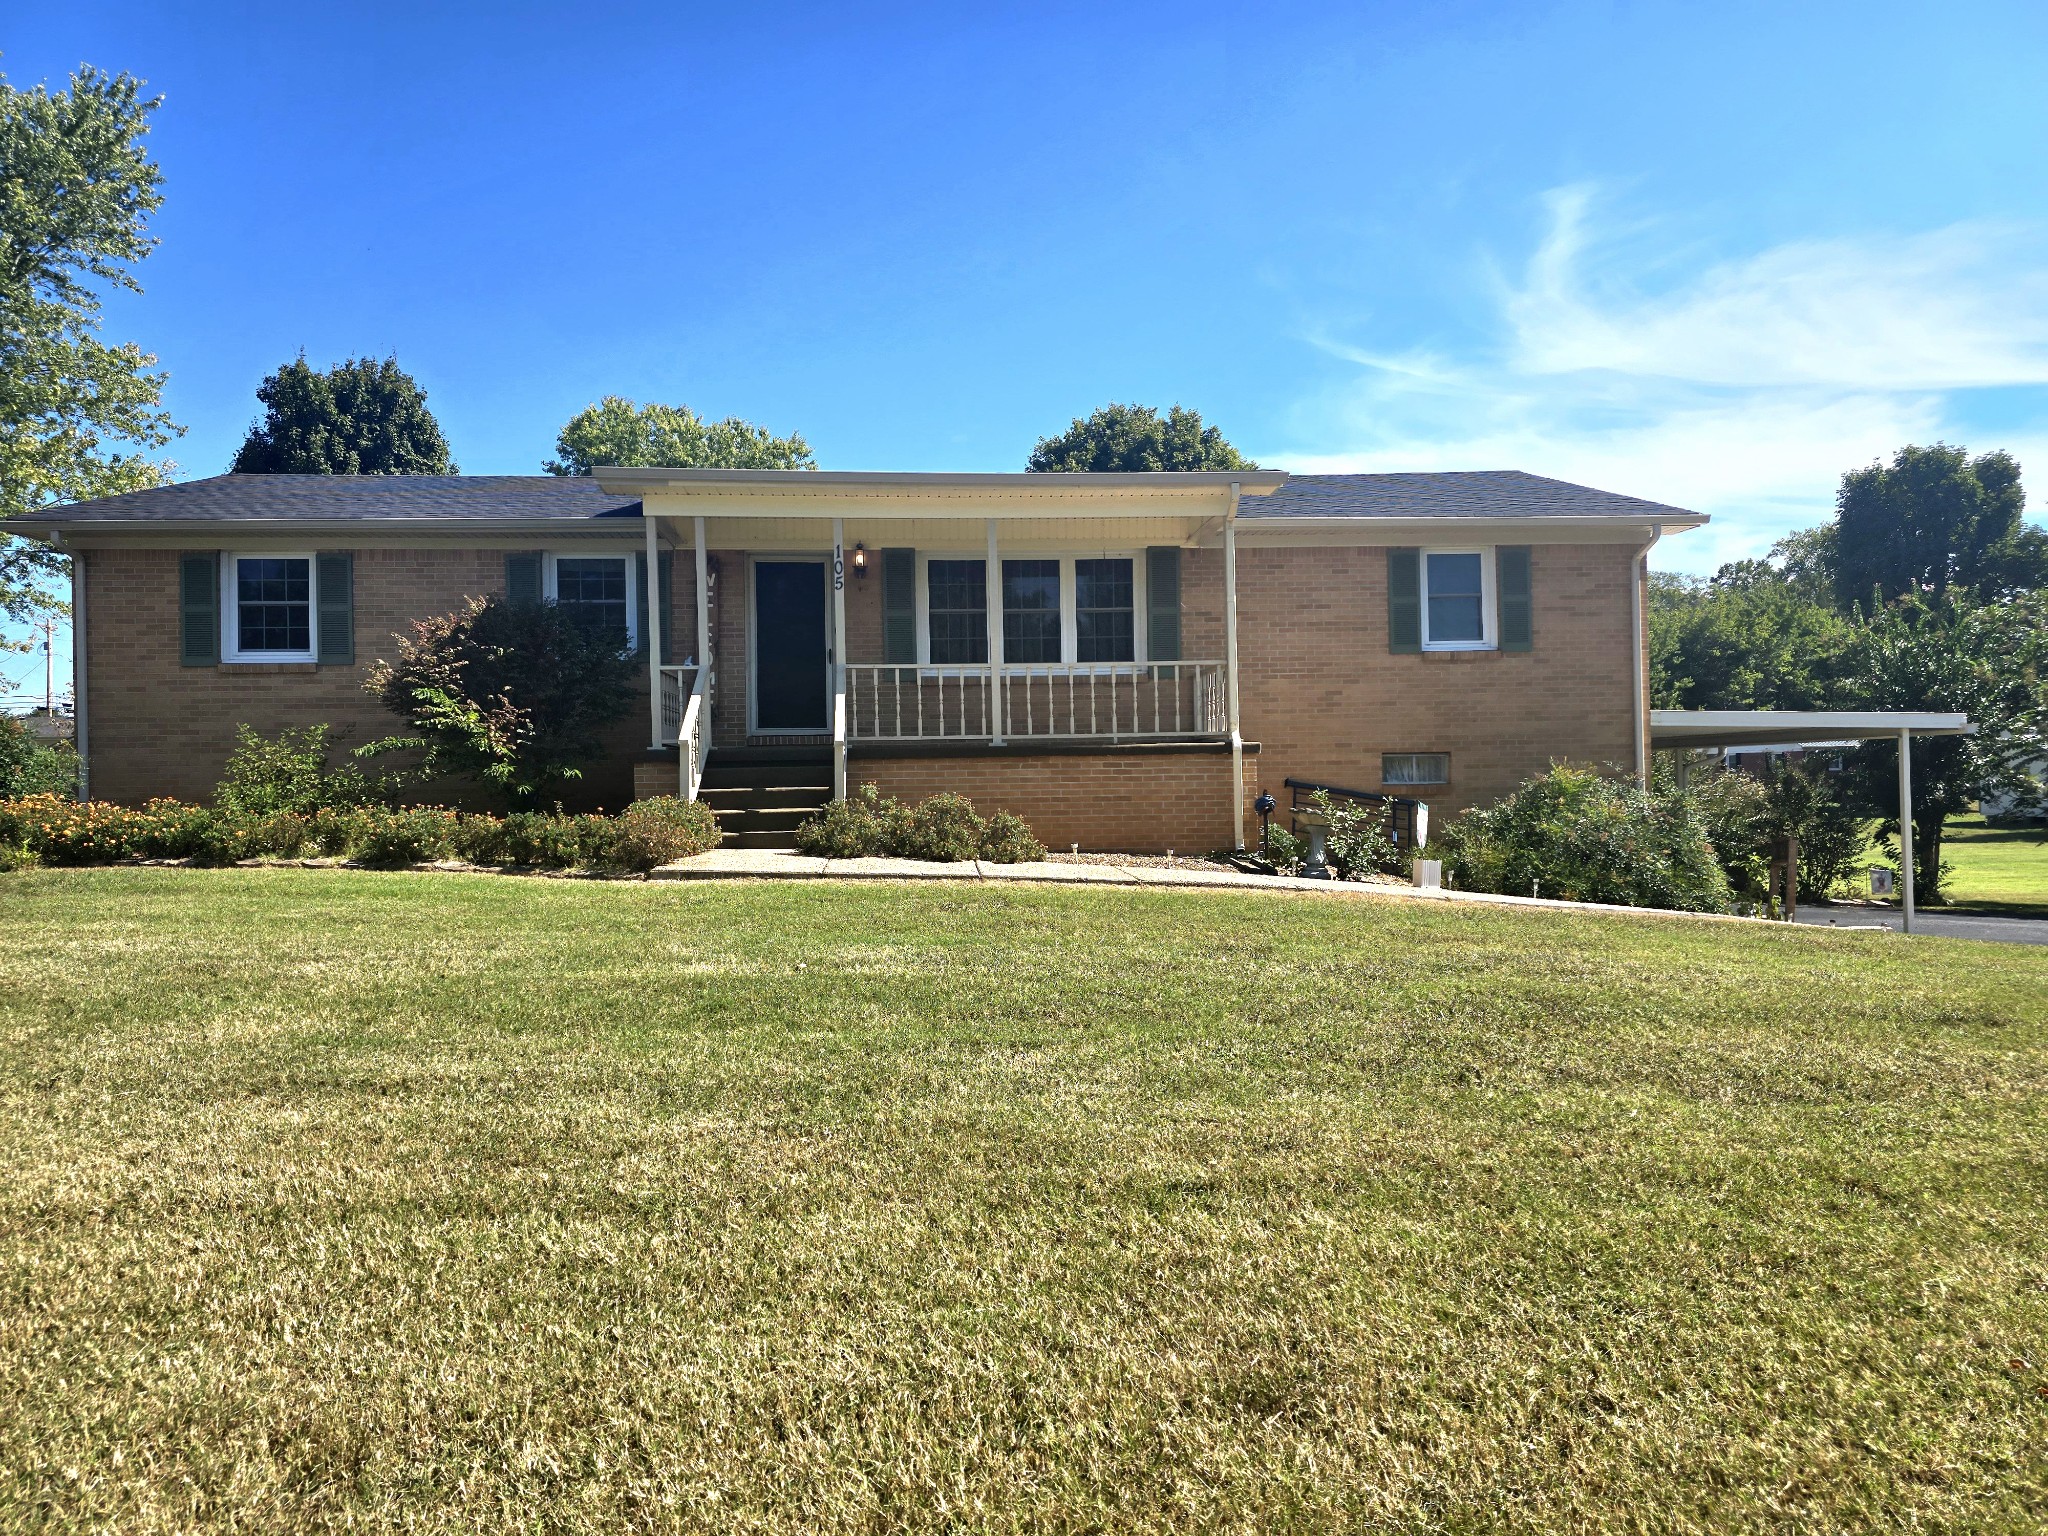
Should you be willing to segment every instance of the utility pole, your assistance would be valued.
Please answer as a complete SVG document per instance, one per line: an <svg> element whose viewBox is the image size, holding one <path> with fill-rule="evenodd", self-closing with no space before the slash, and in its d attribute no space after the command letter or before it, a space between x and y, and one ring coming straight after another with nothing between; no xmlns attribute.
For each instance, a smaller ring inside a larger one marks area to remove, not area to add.
<svg viewBox="0 0 2048 1536"><path fill-rule="evenodd" d="M54 725L54 636L57 620L52 616L44 620L46 660L45 718Z"/></svg>

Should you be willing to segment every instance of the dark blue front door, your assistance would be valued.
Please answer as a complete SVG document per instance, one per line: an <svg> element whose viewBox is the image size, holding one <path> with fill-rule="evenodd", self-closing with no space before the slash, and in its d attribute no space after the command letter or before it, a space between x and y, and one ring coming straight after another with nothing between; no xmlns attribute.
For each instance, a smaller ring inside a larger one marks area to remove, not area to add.
<svg viewBox="0 0 2048 1536"><path fill-rule="evenodd" d="M755 607L755 728L760 731L817 731L827 729L827 654L824 562L812 561L755 561L753 568Z"/></svg>

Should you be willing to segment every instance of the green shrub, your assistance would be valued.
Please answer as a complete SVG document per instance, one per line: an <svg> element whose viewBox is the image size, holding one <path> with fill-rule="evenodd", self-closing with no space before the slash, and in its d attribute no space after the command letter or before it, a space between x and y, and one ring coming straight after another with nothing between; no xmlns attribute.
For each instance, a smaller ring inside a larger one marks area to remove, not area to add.
<svg viewBox="0 0 2048 1536"><path fill-rule="evenodd" d="M0 842L0 874L20 872L39 867L41 861L35 852L24 844Z"/></svg>
<svg viewBox="0 0 2048 1536"><path fill-rule="evenodd" d="M495 859L477 856L477 862L498 862L518 866L542 868L571 868L583 862L585 834L579 819L557 813L522 812L506 816L499 823L498 850Z"/></svg>
<svg viewBox="0 0 2048 1536"><path fill-rule="evenodd" d="M892 850L895 856L937 862L957 862L973 860L977 855L985 825L970 801L960 795L941 792L910 809L900 842Z"/></svg>
<svg viewBox="0 0 2048 1536"><path fill-rule="evenodd" d="M997 863L1016 863L1036 861L1044 857L1047 850L1021 818L1010 812L999 810L987 820L982 833L978 853L980 858Z"/></svg>
<svg viewBox="0 0 2048 1536"><path fill-rule="evenodd" d="M378 798L368 778L355 767L328 768L330 726L323 724L282 732L268 740L244 723L236 728L236 743L214 792L214 806L232 815L256 818L287 812L307 817L325 808L362 806Z"/></svg>
<svg viewBox="0 0 2048 1536"><path fill-rule="evenodd" d="M1730 888L1698 804L1689 796L1647 794L1632 782L1580 768L1557 765L1491 807L1471 809L1445 827L1432 839L1454 884L1465 889L1691 911L1727 911L1731 905Z"/></svg>
<svg viewBox="0 0 2048 1536"><path fill-rule="evenodd" d="M1660 773L1656 789L1660 799L1689 799L1703 823L1734 897L1759 903L1769 896L1769 868L1773 851L1772 815L1769 790L1758 778L1739 772L1716 769L1693 776L1684 790Z"/></svg>
<svg viewBox="0 0 2048 1536"><path fill-rule="evenodd" d="M894 828L904 820L905 812L897 801L880 796L877 786L869 782L848 798L831 802L816 816L799 825L794 840L799 851L812 857L843 858L882 856L892 843Z"/></svg>
<svg viewBox="0 0 2048 1536"><path fill-rule="evenodd" d="M1339 878L1354 879L1373 873L1395 872L1401 858L1388 824L1389 810L1383 805L1339 800L1325 790L1317 790L1310 799L1314 809L1327 823L1325 859Z"/></svg>
<svg viewBox="0 0 2048 1536"><path fill-rule="evenodd" d="M0 715L0 800L47 794L70 800L76 796L78 780L78 757L69 742L48 742L36 734L26 722L14 716Z"/></svg>
<svg viewBox="0 0 2048 1536"><path fill-rule="evenodd" d="M333 857L346 855L362 841L378 811L364 807L322 807L306 819L307 840L321 855Z"/></svg>
<svg viewBox="0 0 2048 1536"><path fill-rule="evenodd" d="M1298 872L1306 858L1306 849L1302 840L1287 827L1274 825L1267 828L1265 849L1267 857L1281 874L1293 874Z"/></svg>
<svg viewBox="0 0 2048 1536"><path fill-rule="evenodd" d="M585 818L602 829L600 846L589 850L591 867L618 872L644 872L716 847L723 835L715 814L704 803L660 795L635 802L615 818Z"/></svg>
<svg viewBox="0 0 2048 1536"><path fill-rule="evenodd" d="M358 862L373 868L395 868L442 859L448 855L458 820L457 812L431 807L407 807L366 813L359 840L351 851Z"/></svg>

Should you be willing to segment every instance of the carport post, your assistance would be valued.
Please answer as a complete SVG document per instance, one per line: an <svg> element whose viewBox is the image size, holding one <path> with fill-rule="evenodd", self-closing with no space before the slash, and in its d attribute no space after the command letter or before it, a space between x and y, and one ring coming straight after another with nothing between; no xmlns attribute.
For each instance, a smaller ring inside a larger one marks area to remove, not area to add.
<svg viewBox="0 0 2048 1536"><path fill-rule="evenodd" d="M1914 864L1910 754L1911 732L1902 729L1899 733L1899 783L1901 828L1902 932L1912 932L1914 906Z"/></svg>

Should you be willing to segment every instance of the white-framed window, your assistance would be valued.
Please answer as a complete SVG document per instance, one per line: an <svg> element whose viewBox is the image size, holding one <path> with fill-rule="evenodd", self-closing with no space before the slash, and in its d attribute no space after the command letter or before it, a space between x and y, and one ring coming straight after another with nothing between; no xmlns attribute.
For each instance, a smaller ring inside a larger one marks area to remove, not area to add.
<svg viewBox="0 0 2048 1536"><path fill-rule="evenodd" d="M1424 549L1420 557L1422 638L1423 650L1475 650L1496 648L1498 631L1494 567L1491 549Z"/></svg>
<svg viewBox="0 0 2048 1536"><path fill-rule="evenodd" d="M314 558L311 553L291 552L227 553L221 559L221 659L230 662L311 662L316 659L317 627L314 593Z"/></svg>
<svg viewBox="0 0 2048 1536"><path fill-rule="evenodd" d="M619 637L621 650L631 650L638 645L639 621L635 557L629 554L577 552L549 553L544 562L543 593L566 614L602 632Z"/></svg>
<svg viewBox="0 0 2048 1536"><path fill-rule="evenodd" d="M1001 556L1000 594L1005 667L1144 663L1146 627L1138 621L1145 608L1145 561L1134 551L1085 555L1027 554ZM986 557L919 552L917 575L918 658L921 664L935 667L987 665L989 597Z"/></svg>
<svg viewBox="0 0 2048 1536"><path fill-rule="evenodd" d="M1381 781L1383 785L1440 785L1449 783L1450 759L1448 753L1384 753L1381 759Z"/></svg>

